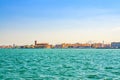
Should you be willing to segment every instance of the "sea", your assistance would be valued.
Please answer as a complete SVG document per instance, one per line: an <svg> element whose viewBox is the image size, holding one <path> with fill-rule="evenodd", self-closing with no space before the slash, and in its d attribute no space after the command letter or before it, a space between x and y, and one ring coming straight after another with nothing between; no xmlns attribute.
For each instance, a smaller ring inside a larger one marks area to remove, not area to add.
<svg viewBox="0 0 120 80"><path fill-rule="evenodd" d="M0 49L0 80L120 80L120 49Z"/></svg>

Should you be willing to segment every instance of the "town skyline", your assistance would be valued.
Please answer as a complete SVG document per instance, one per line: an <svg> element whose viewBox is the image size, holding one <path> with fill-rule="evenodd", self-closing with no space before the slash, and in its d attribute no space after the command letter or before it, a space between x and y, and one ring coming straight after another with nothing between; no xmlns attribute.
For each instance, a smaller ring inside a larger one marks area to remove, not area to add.
<svg viewBox="0 0 120 80"><path fill-rule="evenodd" d="M40 43L47 43L53 45L66 43L70 44L81 43L79 44L84 44L89 43L87 44L99 43L110 44L112 42L107 42L103 40L104 41L100 41L92 40L94 41L90 40L81 42L80 41L72 42L61 42L55 43L51 43L44 41L42 41L42 42L38 40L34 40L34 41L30 42L32 43L27 43L23 44L23 43L18 44L13 42L9 44L3 44L5 43L0 44L1 45L13 45L13 44L21 46L22 45L34 45L35 43L35 41L39 42ZM120 42L120 41L111 41L114 42Z"/></svg>
<svg viewBox="0 0 120 80"><path fill-rule="evenodd" d="M64 43L68 42L69 43L73 43L80 42L84 43L89 41L100 42L104 41L107 43L114 42L119 42L120 40L119 33L120 35L120 4L119 6L120 1L118 0L67 0L18 0L0 0L0 45L18 44L19 45L31 44L34 40L35 39L41 42L47 42L51 44Z"/></svg>
<svg viewBox="0 0 120 80"><path fill-rule="evenodd" d="M108 44L109 43L104 43L104 40L102 43L98 42L100 43L96 42L92 43L93 42L85 43L66 43L56 44L52 45L54 44L44 43L40 43L36 40L35 39L34 44L19 45L14 44L12 45L0 45L0 48L16 48L23 49L21 48L25 49L29 48L27 49L38 48L45 48L49 49L52 48L50 49L55 48L73 48L86 49L87 47L87 49L91 48L100 49L120 49L120 42L112 42Z"/></svg>

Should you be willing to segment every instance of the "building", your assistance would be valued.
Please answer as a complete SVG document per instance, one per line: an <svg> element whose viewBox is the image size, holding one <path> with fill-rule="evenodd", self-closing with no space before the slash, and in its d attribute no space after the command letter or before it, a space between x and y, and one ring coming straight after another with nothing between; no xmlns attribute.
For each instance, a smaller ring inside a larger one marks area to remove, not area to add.
<svg viewBox="0 0 120 80"><path fill-rule="evenodd" d="M92 46L90 47L95 48L103 48L103 44L101 43L94 43L90 45Z"/></svg>
<svg viewBox="0 0 120 80"><path fill-rule="evenodd" d="M52 46L47 43L37 43L37 41L35 41L34 49L35 48L52 48L50 47Z"/></svg>
<svg viewBox="0 0 120 80"><path fill-rule="evenodd" d="M0 47L1 48L13 48L12 45L3 45L1 46Z"/></svg>
<svg viewBox="0 0 120 80"><path fill-rule="evenodd" d="M91 48L91 44L87 43L83 43L85 44L80 44L80 48Z"/></svg>
<svg viewBox="0 0 120 80"><path fill-rule="evenodd" d="M104 43L103 48L109 48L107 49L111 48L111 44L105 44Z"/></svg>
<svg viewBox="0 0 120 80"><path fill-rule="evenodd" d="M120 42L111 42L111 48L120 48Z"/></svg>
<svg viewBox="0 0 120 80"><path fill-rule="evenodd" d="M57 44L53 47L56 48L62 48L62 45L61 44Z"/></svg>
<svg viewBox="0 0 120 80"><path fill-rule="evenodd" d="M63 43L61 44L55 45L55 48L91 48L91 45L87 43L83 44L77 43L73 44L67 43Z"/></svg>

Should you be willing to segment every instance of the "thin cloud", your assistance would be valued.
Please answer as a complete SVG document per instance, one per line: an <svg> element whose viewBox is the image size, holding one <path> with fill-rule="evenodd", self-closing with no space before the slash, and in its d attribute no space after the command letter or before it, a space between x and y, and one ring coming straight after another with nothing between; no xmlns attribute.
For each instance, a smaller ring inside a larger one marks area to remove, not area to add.
<svg viewBox="0 0 120 80"><path fill-rule="evenodd" d="M120 31L120 27L116 27L111 30L112 31Z"/></svg>

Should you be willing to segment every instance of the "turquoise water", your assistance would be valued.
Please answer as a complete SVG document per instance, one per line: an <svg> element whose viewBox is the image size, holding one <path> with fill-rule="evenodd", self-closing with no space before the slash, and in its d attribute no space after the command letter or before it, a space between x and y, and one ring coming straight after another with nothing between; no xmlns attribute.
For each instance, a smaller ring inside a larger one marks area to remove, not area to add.
<svg viewBox="0 0 120 80"><path fill-rule="evenodd" d="M120 80L120 50L118 49L0 49L0 80Z"/></svg>

